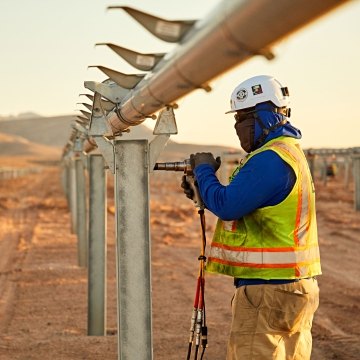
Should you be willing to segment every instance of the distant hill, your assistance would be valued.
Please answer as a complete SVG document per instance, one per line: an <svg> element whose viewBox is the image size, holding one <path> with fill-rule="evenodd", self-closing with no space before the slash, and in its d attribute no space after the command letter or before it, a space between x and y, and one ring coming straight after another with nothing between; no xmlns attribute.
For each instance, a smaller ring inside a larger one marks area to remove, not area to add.
<svg viewBox="0 0 360 360"><path fill-rule="evenodd" d="M9 121L25 119L37 118L41 117L41 115L31 112L23 112L25 113L21 113L15 116L15 115L0 116L0 121Z"/></svg>
<svg viewBox="0 0 360 360"><path fill-rule="evenodd" d="M71 132L71 125L75 120L77 116L71 115L66 116L46 117L39 117L0 121L0 133L6 134L12 136L11 141L6 141L4 137L0 137L0 150L2 154L17 155L24 151L24 155L31 151L36 153L35 148L31 149L35 144L49 147L56 148L56 151L60 151L68 140ZM218 155L226 151L238 151L238 149L222 146L183 144L170 140L161 157L162 161L180 161L188 157L191 153L200 152L211 152ZM131 128L130 133L123 133L123 139L148 139L150 142L154 137L152 130L144 125L139 125ZM14 145L18 142L18 146Z"/></svg>
<svg viewBox="0 0 360 360"><path fill-rule="evenodd" d="M75 116L60 116L56 117L42 117L21 119L4 121L0 121L0 132L3 133L13 135L20 136L32 142L45 145L59 147L63 147L69 136L71 129L70 124L75 120Z"/></svg>
<svg viewBox="0 0 360 360"><path fill-rule="evenodd" d="M52 147L31 142L24 138L19 136L11 135L0 133L0 156L22 156L24 155L29 156L52 157L59 157L61 154L60 149Z"/></svg>

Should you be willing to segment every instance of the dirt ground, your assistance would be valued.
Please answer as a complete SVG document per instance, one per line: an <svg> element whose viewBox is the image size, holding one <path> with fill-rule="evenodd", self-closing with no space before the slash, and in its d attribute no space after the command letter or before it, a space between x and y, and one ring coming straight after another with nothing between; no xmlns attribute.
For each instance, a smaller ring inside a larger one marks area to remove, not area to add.
<svg viewBox="0 0 360 360"><path fill-rule="evenodd" d="M59 168L48 162L34 165L41 168L40 172L9 180L0 180L0 360L44 360L117 359L116 300L114 215L109 211L108 216L107 311L107 336L87 336L87 270L77 266L77 239L70 229L70 216L65 197L61 189ZM152 289L154 360L186 359L188 333L198 268L197 259L200 247L199 219L195 209L190 201L184 197L179 186L181 174L156 173L151 179ZM337 179L330 179L325 186L319 179L316 183L317 193L317 207L323 274L319 279L321 294L320 306L315 318L313 329L313 360L345 359L360 359L360 318L359 314L360 278L359 258L360 248L360 213L354 211L352 183L346 190L340 175ZM230 321L230 302L233 291L232 280L224 277L207 275L206 305L209 330L209 344L205 358L211 360L225 360L226 344ZM214 227L215 218L207 212L207 233L209 241ZM109 175L109 209L113 205L111 179ZM21 166L35 166L27 160L23 160ZM0 158L0 166L6 160ZM6 166L12 163L8 158Z"/></svg>

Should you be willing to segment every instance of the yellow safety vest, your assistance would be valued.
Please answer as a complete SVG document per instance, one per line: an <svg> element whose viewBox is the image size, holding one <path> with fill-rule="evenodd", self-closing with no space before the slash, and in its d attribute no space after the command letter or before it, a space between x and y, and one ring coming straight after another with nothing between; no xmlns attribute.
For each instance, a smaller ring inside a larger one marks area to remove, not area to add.
<svg viewBox="0 0 360 360"><path fill-rule="evenodd" d="M280 137L270 141L259 149L250 154L242 166L253 156L263 151L270 150L275 152L287 163L292 167L296 176L296 181L290 194L279 204L258 209L240 219L232 221L224 221L219 218L215 231L206 267L207 271L241 278L276 279L290 279L311 277L321 274L315 206L315 191L307 161L296 139L285 137Z"/></svg>

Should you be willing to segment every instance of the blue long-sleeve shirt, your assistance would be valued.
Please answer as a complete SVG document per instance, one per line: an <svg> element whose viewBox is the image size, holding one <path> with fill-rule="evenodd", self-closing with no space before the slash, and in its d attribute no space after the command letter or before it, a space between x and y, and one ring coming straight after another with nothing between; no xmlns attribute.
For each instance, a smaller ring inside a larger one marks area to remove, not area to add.
<svg viewBox="0 0 360 360"><path fill-rule="evenodd" d="M203 200L207 208L217 216L223 220L235 220L240 218L256 209L277 204L284 200L291 191L296 180L296 177L291 167L277 155L274 151L266 150L252 157L241 169L229 185L225 186L220 183L216 176L212 166L205 164L198 165L194 170L200 193Z"/></svg>

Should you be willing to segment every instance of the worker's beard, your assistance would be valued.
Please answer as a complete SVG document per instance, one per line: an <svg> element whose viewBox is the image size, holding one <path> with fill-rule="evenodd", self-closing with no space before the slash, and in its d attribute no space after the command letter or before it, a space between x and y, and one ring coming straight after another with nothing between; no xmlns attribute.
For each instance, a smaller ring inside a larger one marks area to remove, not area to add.
<svg viewBox="0 0 360 360"><path fill-rule="evenodd" d="M237 121L234 126L242 148L248 153L252 152L255 148L255 120L254 118L249 116L245 119L241 121Z"/></svg>

